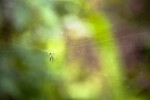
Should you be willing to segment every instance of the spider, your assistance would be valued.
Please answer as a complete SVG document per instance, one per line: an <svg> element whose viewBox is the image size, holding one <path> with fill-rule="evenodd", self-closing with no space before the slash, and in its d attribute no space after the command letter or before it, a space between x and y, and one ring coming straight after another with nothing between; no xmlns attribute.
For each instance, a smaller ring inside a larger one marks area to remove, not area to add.
<svg viewBox="0 0 150 100"><path fill-rule="evenodd" d="M54 56L54 52L57 50L53 49L51 50L42 50L48 54L50 62L55 62L53 61L57 59L54 59L53 54Z"/></svg>
<svg viewBox="0 0 150 100"><path fill-rule="evenodd" d="M54 62L55 58L54 60L54 53L57 51L54 49L50 50L45 50L44 49L45 53L46 51L49 57L50 62Z"/></svg>
<svg viewBox="0 0 150 100"><path fill-rule="evenodd" d="M50 59L50 62L53 62L54 60L52 53L50 51L49 55Z"/></svg>

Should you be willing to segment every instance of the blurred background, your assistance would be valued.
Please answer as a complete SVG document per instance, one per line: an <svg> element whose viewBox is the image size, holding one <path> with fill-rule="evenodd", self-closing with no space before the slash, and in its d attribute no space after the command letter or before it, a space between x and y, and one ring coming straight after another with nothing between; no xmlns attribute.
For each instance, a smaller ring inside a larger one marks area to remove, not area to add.
<svg viewBox="0 0 150 100"><path fill-rule="evenodd" d="M150 21L150 0L72 0L0 0L0 100L149 100L150 98L150 33L149 25ZM52 56L54 60L50 60Z"/></svg>

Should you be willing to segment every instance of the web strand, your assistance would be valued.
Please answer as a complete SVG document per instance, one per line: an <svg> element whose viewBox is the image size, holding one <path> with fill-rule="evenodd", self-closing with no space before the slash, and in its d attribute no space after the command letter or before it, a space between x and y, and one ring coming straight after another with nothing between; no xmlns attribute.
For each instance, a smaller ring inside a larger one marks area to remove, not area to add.
<svg viewBox="0 0 150 100"><path fill-rule="evenodd" d="M145 32L136 34L134 33L135 34L130 34L122 36L117 37L116 35L116 37L112 39L108 39L96 42L89 42L93 40L89 39L82 42L84 44L78 45L79 44L75 42L77 45L70 46L69 48L73 49L76 48L82 47L96 45L94 46L101 44L99 43L110 42L118 39L122 39L133 36L135 37L139 35L142 35L143 36L147 34L149 32ZM16 40L11 38L8 40L13 41L13 45L16 45L18 47L23 47L25 50L28 46L28 48L33 48L40 51L45 52L44 50L32 45L32 42L22 41L21 40L21 45L19 39L18 40L16 39ZM9 52L9 50L5 50L7 51L0 51L1 52ZM16 35L15 38L17 38L21 37L19 36L17 37ZM103 35L107 34L106 32L105 34L101 34ZM3 41L0 42L1 44L2 42ZM88 43L85 42L89 41L88 42ZM122 29L121 31L123 31Z"/></svg>

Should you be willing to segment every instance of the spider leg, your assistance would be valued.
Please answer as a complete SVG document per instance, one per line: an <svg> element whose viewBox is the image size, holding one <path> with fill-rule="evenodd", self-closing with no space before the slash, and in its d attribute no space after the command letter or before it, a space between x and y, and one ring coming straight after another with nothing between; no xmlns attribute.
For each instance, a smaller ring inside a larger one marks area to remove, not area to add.
<svg viewBox="0 0 150 100"><path fill-rule="evenodd" d="M51 61L51 56L50 58L50 63Z"/></svg>
<svg viewBox="0 0 150 100"><path fill-rule="evenodd" d="M54 60L54 58L52 57L50 57L50 62L53 62Z"/></svg>
<svg viewBox="0 0 150 100"><path fill-rule="evenodd" d="M52 62L55 60L53 59L55 58L51 57L52 58Z"/></svg>

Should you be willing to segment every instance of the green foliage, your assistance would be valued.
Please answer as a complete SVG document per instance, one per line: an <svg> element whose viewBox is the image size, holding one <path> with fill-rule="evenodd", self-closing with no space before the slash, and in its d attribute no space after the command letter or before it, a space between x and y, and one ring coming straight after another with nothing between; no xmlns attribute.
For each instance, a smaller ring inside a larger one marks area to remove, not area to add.
<svg viewBox="0 0 150 100"><path fill-rule="evenodd" d="M68 1L60 0L21 0L23 1L15 0L10 1L8 0L1 0L0 4L2 5L2 13L0 13L0 67L0 100L52 100L75 99L94 99L98 100L104 98L108 100L126 100L126 97L135 99L135 97L128 94L123 83L124 76L123 69L123 65L120 59L120 52L118 49L116 41L114 38L112 30L111 23L105 15L104 13L96 11L90 7L90 4L83 0L72 0ZM69 51L73 52L74 51L69 44L70 41L66 43L65 36L69 36L78 40L78 38L84 39L86 36L93 40L98 42L98 51L91 51L98 53L94 57L98 59L97 66L98 64L98 68L94 69L92 65L93 71L85 65L91 61L94 60L87 56L86 57L90 59L90 61L85 61L85 56L79 57L73 55L71 56L77 59L70 60L68 56L69 55ZM51 52L54 50L53 56L54 60L53 62L49 60L49 56L46 51ZM63 32L65 34L59 34Z"/></svg>

